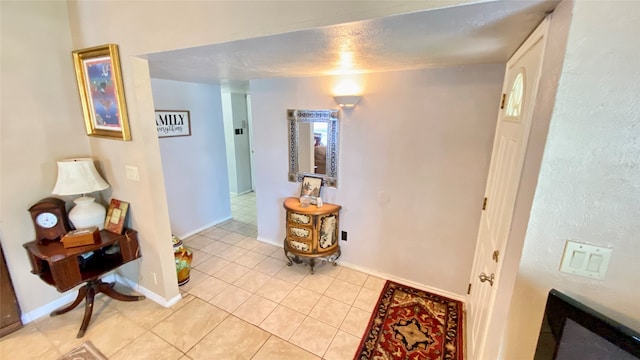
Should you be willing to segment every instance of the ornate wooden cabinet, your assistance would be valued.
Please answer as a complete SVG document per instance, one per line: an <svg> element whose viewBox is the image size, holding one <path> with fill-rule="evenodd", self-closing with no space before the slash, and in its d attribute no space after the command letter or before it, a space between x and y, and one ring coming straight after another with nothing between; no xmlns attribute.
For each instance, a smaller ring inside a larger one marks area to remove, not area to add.
<svg viewBox="0 0 640 360"><path fill-rule="evenodd" d="M284 242L284 249L285 255L289 260L289 267L294 262L299 263L308 262L313 273L318 260L330 262L334 265L340 254L340 250L338 242L339 220L340 205L325 203L320 209L314 204L302 209L298 198L291 197L285 200L284 205L286 212L286 234Z"/></svg>

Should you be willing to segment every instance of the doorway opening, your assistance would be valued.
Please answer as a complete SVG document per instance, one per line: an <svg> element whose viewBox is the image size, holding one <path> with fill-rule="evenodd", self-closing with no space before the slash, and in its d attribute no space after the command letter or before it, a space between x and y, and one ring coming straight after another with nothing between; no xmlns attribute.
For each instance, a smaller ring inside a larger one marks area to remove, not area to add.
<svg viewBox="0 0 640 360"><path fill-rule="evenodd" d="M257 228L256 199L256 193L252 191L240 195L230 194L231 209L232 215L231 226L236 227L235 231L249 237L256 238L258 233Z"/></svg>
<svg viewBox="0 0 640 360"><path fill-rule="evenodd" d="M235 231L242 229L241 233L248 236L257 237L256 195L254 184L254 179L252 139L251 113L250 98L246 84L242 91L226 86L221 89L222 112L224 125L228 180L229 184L229 198L231 209L232 222L239 222L231 225Z"/></svg>

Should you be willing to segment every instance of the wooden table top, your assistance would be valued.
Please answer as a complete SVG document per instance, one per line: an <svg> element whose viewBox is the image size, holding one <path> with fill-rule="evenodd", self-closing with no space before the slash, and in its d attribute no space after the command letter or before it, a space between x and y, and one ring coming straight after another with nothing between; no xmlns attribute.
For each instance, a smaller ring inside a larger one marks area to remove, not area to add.
<svg viewBox="0 0 640 360"><path fill-rule="evenodd" d="M305 208L301 207L300 204L299 198L293 197L288 197L284 202L284 208L293 211L297 213L309 215L318 215L330 213L334 212L342 208L340 205L328 203L324 203L320 208L315 205L311 204Z"/></svg>

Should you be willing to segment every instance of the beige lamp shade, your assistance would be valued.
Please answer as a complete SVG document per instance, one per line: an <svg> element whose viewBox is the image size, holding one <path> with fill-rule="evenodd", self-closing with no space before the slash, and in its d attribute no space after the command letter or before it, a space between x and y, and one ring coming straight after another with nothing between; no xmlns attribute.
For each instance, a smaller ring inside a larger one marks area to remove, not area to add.
<svg viewBox="0 0 640 360"><path fill-rule="evenodd" d="M106 189L110 186L98 173L91 158L75 158L58 161L58 176L57 181L52 193L58 195L70 195L85 194ZM95 198L83 196L74 200L76 206L72 208L68 215L70 220L76 229L85 228L96 226L103 230L106 211L105 207L95 202Z"/></svg>
<svg viewBox="0 0 640 360"><path fill-rule="evenodd" d="M93 159L89 158L75 158L62 160L57 162L58 166L58 178L52 193L56 195L70 195L85 194L106 189L110 186L100 175L97 171L94 165Z"/></svg>

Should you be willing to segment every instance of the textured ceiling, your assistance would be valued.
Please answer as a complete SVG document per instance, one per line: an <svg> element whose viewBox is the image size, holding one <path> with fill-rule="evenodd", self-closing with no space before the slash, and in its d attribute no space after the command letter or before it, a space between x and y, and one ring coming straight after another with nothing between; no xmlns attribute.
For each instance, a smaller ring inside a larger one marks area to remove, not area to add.
<svg viewBox="0 0 640 360"><path fill-rule="evenodd" d="M507 0L485 2L374 19L262 37L152 54L148 55L151 76L155 78L192 82L237 86L253 79L319 76L334 74L374 72L415 69L452 65L490 63L504 63L549 11L554 9L559 1L535 0Z"/></svg>

